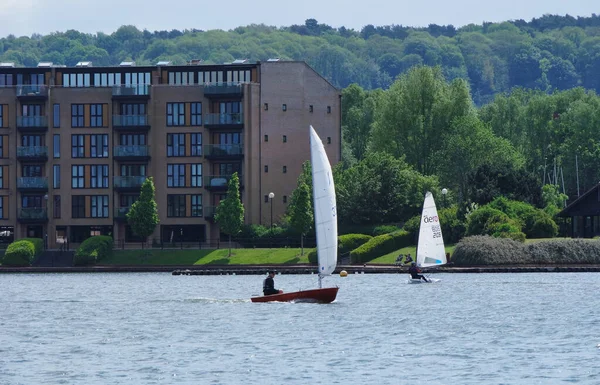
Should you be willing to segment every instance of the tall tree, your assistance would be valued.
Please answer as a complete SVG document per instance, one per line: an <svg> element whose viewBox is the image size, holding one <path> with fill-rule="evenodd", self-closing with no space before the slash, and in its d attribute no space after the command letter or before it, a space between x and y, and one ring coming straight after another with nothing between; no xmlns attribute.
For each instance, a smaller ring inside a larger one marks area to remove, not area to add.
<svg viewBox="0 0 600 385"><path fill-rule="evenodd" d="M313 223L313 208L312 206L310 188L303 178L299 178L298 181L297 188L293 191L289 208L290 216L290 223L293 229L300 233L301 241L301 255L304 255L303 240L305 236L310 230Z"/></svg>
<svg viewBox="0 0 600 385"><path fill-rule="evenodd" d="M220 202L216 209L215 220L219 225L221 231L229 236L229 256L231 256L231 237L239 233L241 230L244 223L244 208L240 200L239 187L239 178L237 172L232 175L228 185L228 190L226 198Z"/></svg>
<svg viewBox="0 0 600 385"><path fill-rule="evenodd" d="M152 177L148 177L141 186L141 190L139 198L136 202L134 202L127 214L127 220L133 231L137 235L146 239L153 233L159 222L159 218L157 210L157 206L155 198L155 189Z"/></svg>

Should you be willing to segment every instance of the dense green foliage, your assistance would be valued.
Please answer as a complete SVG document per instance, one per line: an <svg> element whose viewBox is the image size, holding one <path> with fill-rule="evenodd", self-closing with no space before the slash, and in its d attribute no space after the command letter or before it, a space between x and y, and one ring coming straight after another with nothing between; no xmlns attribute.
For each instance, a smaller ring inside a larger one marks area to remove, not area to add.
<svg viewBox="0 0 600 385"><path fill-rule="evenodd" d="M113 248L113 239L109 236L94 236L84 240L75 252L73 264L76 266L80 266L93 265L111 256Z"/></svg>
<svg viewBox="0 0 600 385"><path fill-rule="evenodd" d="M43 251L43 240L38 238L24 238L13 242L8 246L6 251L2 260L2 265L9 266L31 266Z"/></svg>
<svg viewBox="0 0 600 385"><path fill-rule="evenodd" d="M155 189L152 177L149 177L142 183L140 195L137 201L132 204L131 208L127 213L127 220L133 231L137 235L145 239L153 233L159 222L157 206L155 199Z"/></svg>
<svg viewBox="0 0 600 385"><path fill-rule="evenodd" d="M542 241L529 244L525 244L508 239L504 239L485 236L464 237L457 245L452 256L452 263L457 266L498 265L533 264L600 264L600 243L590 240L570 239Z"/></svg>
<svg viewBox="0 0 600 385"><path fill-rule="evenodd" d="M350 252L351 263L365 263L383 255L410 245L412 244L411 235L405 231L399 231L394 233L381 235L374 237L367 242Z"/></svg>
<svg viewBox="0 0 600 385"><path fill-rule="evenodd" d="M304 24L280 28L262 25L241 26L230 31L212 30L157 31L139 30L133 26L123 26L113 33L84 34L74 30L50 34L18 37L10 35L0 40L0 61L13 61L19 65L34 66L41 60L73 66L79 61L90 60L97 66L117 64L125 60L134 60L138 65L153 64L160 60L170 60L175 64L184 64L192 59L202 59L207 63L221 63L243 58L251 60L265 60L272 57L306 61L338 87L345 87L356 82L366 89L387 88L396 77L416 65L441 66L443 74L449 80L460 78L467 80L473 90L474 99L479 105L489 101L495 93L507 91L516 86L535 88L545 91L552 89L565 90L579 85L600 91L600 16L580 17L545 15L529 22L522 20L499 23L470 24L460 28L432 24L425 28L415 28L398 25L379 26L367 25L359 31L343 27L335 28L308 18Z"/></svg>
<svg viewBox="0 0 600 385"><path fill-rule="evenodd" d="M300 235L302 255L304 254L304 238L311 229L313 225L313 208L311 200L311 188L301 174L299 178L298 177L297 187L292 193L290 205L288 206L289 220L292 229L299 233Z"/></svg>
<svg viewBox="0 0 600 385"><path fill-rule="evenodd" d="M239 188L239 178L237 172L232 175L228 185L228 190L226 198L220 201L219 205L216 210L215 220L219 225L221 231L229 236L229 253L231 256L231 237L237 235L241 230L244 223L244 208L241 202Z"/></svg>

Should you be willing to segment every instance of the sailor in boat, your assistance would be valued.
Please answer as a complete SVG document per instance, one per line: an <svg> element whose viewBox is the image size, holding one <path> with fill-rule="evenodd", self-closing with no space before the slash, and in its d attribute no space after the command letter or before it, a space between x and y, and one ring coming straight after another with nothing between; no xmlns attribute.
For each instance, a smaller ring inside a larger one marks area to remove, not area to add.
<svg viewBox="0 0 600 385"><path fill-rule="evenodd" d="M409 269L409 273L411 274L411 278L414 279L421 279L425 281L426 282L428 282L427 278L419 273L421 273L421 271L414 261L413 263L412 261L410 268Z"/></svg>
<svg viewBox="0 0 600 385"><path fill-rule="evenodd" d="M263 292L265 296L268 295L279 294L284 293L282 292L284 291L275 289L274 285L274 281L275 271L271 270L268 274L267 278L263 281Z"/></svg>

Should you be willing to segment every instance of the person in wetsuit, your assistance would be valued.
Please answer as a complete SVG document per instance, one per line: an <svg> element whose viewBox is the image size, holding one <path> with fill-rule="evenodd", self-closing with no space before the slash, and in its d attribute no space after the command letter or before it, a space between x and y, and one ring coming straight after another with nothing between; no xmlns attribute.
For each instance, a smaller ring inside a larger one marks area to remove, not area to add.
<svg viewBox="0 0 600 385"><path fill-rule="evenodd" d="M421 279L425 281L426 282L428 282L427 278L420 274L422 272L421 271L414 261L413 263L412 261L410 268L409 269L409 273L411 274L411 278L414 279Z"/></svg>
<svg viewBox="0 0 600 385"><path fill-rule="evenodd" d="M275 271L270 271L269 270L268 275L263 282L263 293L265 296L268 295L279 294L284 293L282 292L284 291L275 289L274 284L274 279Z"/></svg>

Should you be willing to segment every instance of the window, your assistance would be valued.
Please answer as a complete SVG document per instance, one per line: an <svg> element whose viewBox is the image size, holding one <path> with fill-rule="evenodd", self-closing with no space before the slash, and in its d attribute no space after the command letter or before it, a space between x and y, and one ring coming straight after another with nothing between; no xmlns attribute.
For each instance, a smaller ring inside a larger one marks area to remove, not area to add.
<svg viewBox="0 0 600 385"><path fill-rule="evenodd" d="M4 188L3 181L4 171L3 173L4 167L0 166L0 189L3 189Z"/></svg>
<svg viewBox="0 0 600 385"><path fill-rule="evenodd" d="M91 104L90 108L91 110L91 122L90 120L91 127L103 127L103 105L101 104Z"/></svg>
<svg viewBox="0 0 600 385"><path fill-rule="evenodd" d="M185 103L167 103L167 126L185 126Z"/></svg>
<svg viewBox="0 0 600 385"><path fill-rule="evenodd" d="M331 137L327 137L327 144L331 144Z"/></svg>
<svg viewBox="0 0 600 385"><path fill-rule="evenodd" d="M53 189L59 189L60 187L60 165L53 165Z"/></svg>
<svg viewBox="0 0 600 385"><path fill-rule="evenodd" d="M309 105L309 112L311 112L312 114L313 110L313 105Z"/></svg>
<svg viewBox="0 0 600 385"><path fill-rule="evenodd" d="M264 110L267 111L268 109L268 103L264 103Z"/></svg>
<svg viewBox="0 0 600 385"><path fill-rule="evenodd" d="M185 156L185 134L181 133L182 134L167 134L167 157L181 157Z"/></svg>
<svg viewBox="0 0 600 385"><path fill-rule="evenodd" d="M146 165L142 164L125 164L121 165L121 171L120 175L123 176L146 176Z"/></svg>
<svg viewBox="0 0 600 385"><path fill-rule="evenodd" d="M60 195L54 195L53 213L53 217L56 218L61 218L61 199Z"/></svg>
<svg viewBox="0 0 600 385"><path fill-rule="evenodd" d="M285 111L287 111L287 104L283 104L282 106L282 110Z"/></svg>
<svg viewBox="0 0 600 385"><path fill-rule="evenodd" d="M168 164L167 173L167 183L168 187L185 187L185 164Z"/></svg>
<svg viewBox="0 0 600 385"><path fill-rule="evenodd" d="M41 177L42 175L42 166L40 165L25 165L23 166L22 167L22 177Z"/></svg>
<svg viewBox="0 0 600 385"><path fill-rule="evenodd" d="M287 141L287 136L285 135L283 135L283 143L286 143Z"/></svg>
<svg viewBox="0 0 600 385"><path fill-rule="evenodd" d="M287 173L287 166L283 166L283 173Z"/></svg>
<svg viewBox="0 0 600 385"><path fill-rule="evenodd" d="M84 135L72 135L72 152L71 157L74 158L83 158L85 153L84 148Z"/></svg>
<svg viewBox="0 0 600 385"><path fill-rule="evenodd" d="M269 198L268 195L264 195L264 202L267 203L269 202Z"/></svg>
<svg viewBox="0 0 600 385"><path fill-rule="evenodd" d="M53 156L55 159L60 158L60 136L59 134L55 134L54 136L53 134Z"/></svg>
<svg viewBox="0 0 600 385"><path fill-rule="evenodd" d="M4 158L4 145L5 137L8 138L6 135L0 135L0 158Z"/></svg>
<svg viewBox="0 0 600 385"><path fill-rule="evenodd" d="M23 195L22 198L21 203L21 207L26 208L42 208L42 201L43 197L40 195Z"/></svg>
<svg viewBox="0 0 600 385"><path fill-rule="evenodd" d="M91 136L90 140L91 144L91 158L104 158L108 157L108 134L95 134Z"/></svg>
<svg viewBox="0 0 600 385"><path fill-rule="evenodd" d="M21 145L25 147L32 146L42 146L42 136L40 135L22 135L21 138Z"/></svg>
<svg viewBox="0 0 600 385"><path fill-rule="evenodd" d="M2 196L0 196L0 219L7 219L4 215L4 197Z"/></svg>
<svg viewBox="0 0 600 385"><path fill-rule="evenodd" d="M268 142L268 135L264 135L264 141L267 142Z"/></svg>
<svg viewBox="0 0 600 385"><path fill-rule="evenodd" d="M283 203L287 203L287 197L285 194L283 197Z"/></svg>
<svg viewBox="0 0 600 385"><path fill-rule="evenodd" d="M72 188L77 189L83 188L85 187L84 182L84 166L82 165L72 165Z"/></svg>
<svg viewBox="0 0 600 385"><path fill-rule="evenodd" d="M4 114L4 105L0 104L0 127L5 127ZM1 74L0 76L2 76Z"/></svg>
<svg viewBox="0 0 600 385"><path fill-rule="evenodd" d="M202 134L200 133L192 133L191 135L190 133L191 139L191 156L202 156Z"/></svg>
<svg viewBox="0 0 600 385"><path fill-rule="evenodd" d="M91 188L108 188L109 172L108 165L90 165L91 175Z"/></svg>
<svg viewBox="0 0 600 385"><path fill-rule="evenodd" d="M85 218L85 196L81 195L73 195L72 198L72 218Z"/></svg>
<svg viewBox="0 0 600 385"><path fill-rule="evenodd" d="M193 126L201 126L202 124L202 103L198 102L192 102L191 105L191 120L190 124Z"/></svg>
<svg viewBox="0 0 600 385"><path fill-rule="evenodd" d="M327 106L327 113L331 113L331 106Z"/></svg>
<svg viewBox="0 0 600 385"><path fill-rule="evenodd" d="M74 127L84 127L84 105L82 104L72 104L71 107L71 126Z"/></svg>
<svg viewBox="0 0 600 385"><path fill-rule="evenodd" d="M53 107L53 127L55 128L59 128L60 126L60 104L54 104Z"/></svg>
<svg viewBox="0 0 600 385"><path fill-rule="evenodd" d="M167 209L167 217L186 217L186 195L168 195L167 198L168 202Z"/></svg>
<svg viewBox="0 0 600 385"><path fill-rule="evenodd" d="M265 165L264 168L264 172L267 173L268 171L268 165Z"/></svg>
<svg viewBox="0 0 600 385"><path fill-rule="evenodd" d="M191 164L191 186L194 187L202 187L202 164L200 163L198 164Z"/></svg>
<svg viewBox="0 0 600 385"><path fill-rule="evenodd" d="M109 205L108 201L109 199L108 195L100 195L96 196L91 196L91 218L108 218L108 211Z"/></svg>
<svg viewBox="0 0 600 385"><path fill-rule="evenodd" d="M202 196L203 195L200 194L196 195L191 195L191 216L194 217L201 217L203 216L202 203Z"/></svg>

